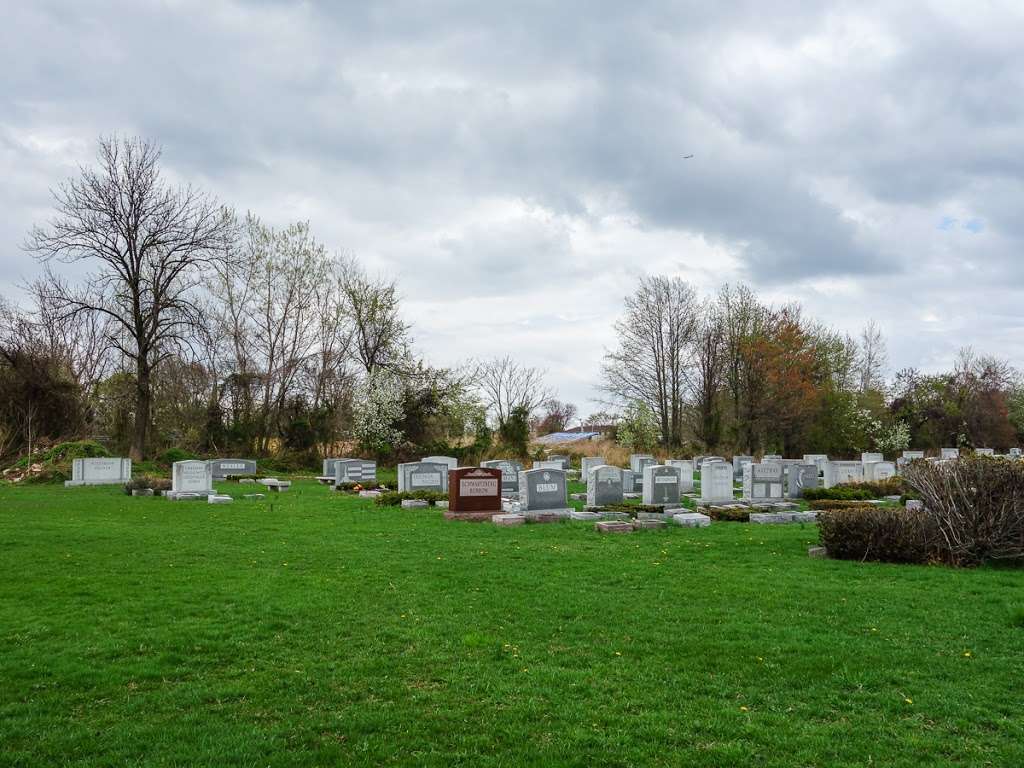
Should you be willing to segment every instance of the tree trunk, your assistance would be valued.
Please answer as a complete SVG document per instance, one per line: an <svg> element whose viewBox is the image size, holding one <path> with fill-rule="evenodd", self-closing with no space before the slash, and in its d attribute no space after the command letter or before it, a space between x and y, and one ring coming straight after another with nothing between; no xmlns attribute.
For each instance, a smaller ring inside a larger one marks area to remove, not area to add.
<svg viewBox="0 0 1024 768"><path fill-rule="evenodd" d="M151 399L152 395L151 382L151 370L148 362L141 355L137 369L135 421L132 442L129 455L134 463L144 459L149 426L151 418Z"/></svg>

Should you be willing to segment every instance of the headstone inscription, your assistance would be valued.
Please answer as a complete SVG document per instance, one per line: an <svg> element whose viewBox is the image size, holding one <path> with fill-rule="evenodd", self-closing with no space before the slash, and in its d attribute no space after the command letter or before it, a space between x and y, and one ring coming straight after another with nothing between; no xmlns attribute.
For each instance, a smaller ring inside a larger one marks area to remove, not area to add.
<svg viewBox="0 0 1024 768"><path fill-rule="evenodd" d="M787 498L794 499L802 498L806 489L813 489L818 487L819 479L817 463L805 463L797 465L786 466L787 492Z"/></svg>
<svg viewBox="0 0 1024 768"><path fill-rule="evenodd" d="M447 480L449 468L447 464L430 462L411 462L398 465L399 491L407 492L426 491L447 492Z"/></svg>
<svg viewBox="0 0 1024 768"><path fill-rule="evenodd" d="M710 503L729 502L734 501L733 490L734 479L732 465L723 461L710 461L704 460L701 465L701 501Z"/></svg>
<svg viewBox="0 0 1024 768"><path fill-rule="evenodd" d="M171 499L207 496L214 493L212 467L208 462L197 460L186 460L172 463L172 490L164 495Z"/></svg>
<svg viewBox="0 0 1024 768"><path fill-rule="evenodd" d="M692 460L678 459L671 459L666 461L666 465L675 467L680 470L680 493L692 493L694 489L694 463Z"/></svg>
<svg viewBox="0 0 1024 768"><path fill-rule="evenodd" d="M535 512L549 511L564 512L565 517L569 515L570 511L567 499L567 489L566 474L564 470L556 469L545 469L541 468L524 471L520 473L519 482L520 489L519 496L521 511L528 515Z"/></svg>
<svg viewBox="0 0 1024 768"><path fill-rule="evenodd" d="M623 501L623 470L617 467L606 465L591 468L587 483L587 506L594 507L620 503Z"/></svg>
<svg viewBox="0 0 1024 768"><path fill-rule="evenodd" d="M448 471L449 502L448 509L444 515L446 519L476 521L490 520L492 516L502 512L501 488L502 476L501 470L495 468L473 467L465 467Z"/></svg>
<svg viewBox="0 0 1024 768"><path fill-rule="evenodd" d="M824 481L824 488L830 488L842 483L860 482L864 480L864 466L862 462L858 461L829 461L826 470Z"/></svg>
<svg viewBox="0 0 1024 768"><path fill-rule="evenodd" d="M502 495L507 497L518 493L519 489L518 479L519 473L523 467L517 462L509 460L489 460L481 463L481 467L497 469L501 471L501 477Z"/></svg>
<svg viewBox="0 0 1024 768"><path fill-rule="evenodd" d="M746 464L750 464L754 463L754 457L747 455L734 455L732 458L732 463L735 480L741 480L743 476L743 468Z"/></svg>
<svg viewBox="0 0 1024 768"><path fill-rule="evenodd" d="M344 459L336 461L334 465L335 469L334 482L335 486L346 484L375 485L377 481L377 466L375 461L360 459Z"/></svg>
<svg viewBox="0 0 1024 768"><path fill-rule="evenodd" d="M214 459L209 462L212 468L212 475L215 480L223 480L233 476L246 475L253 475L257 473L257 465L255 460L237 459Z"/></svg>
<svg viewBox="0 0 1024 768"><path fill-rule="evenodd" d="M72 479L64 482L65 487L123 484L131 481L132 464L129 458L78 458L72 460Z"/></svg>
<svg viewBox="0 0 1024 768"><path fill-rule="evenodd" d="M783 491L784 467L780 460L766 463L744 465L743 473L743 498L755 501L781 500L784 496Z"/></svg>
<svg viewBox="0 0 1024 768"><path fill-rule="evenodd" d="M680 470L676 467L661 465L646 465L643 470L644 475L642 503L650 505L671 506L677 506L680 500Z"/></svg>
<svg viewBox="0 0 1024 768"><path fill-rule="evenodd" d="M421 462L428 463L438 463L447 465L448 469L456 469L458 466L458 461L456 458L444 456L429 456L421 459Z"/></svg>

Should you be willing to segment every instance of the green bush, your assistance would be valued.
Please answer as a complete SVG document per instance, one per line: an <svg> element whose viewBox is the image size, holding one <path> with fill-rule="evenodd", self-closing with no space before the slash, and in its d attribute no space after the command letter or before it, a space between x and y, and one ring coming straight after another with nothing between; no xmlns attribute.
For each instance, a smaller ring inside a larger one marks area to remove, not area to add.
<svg viewBox="0 0 1024 768"><path fill-rule="evenodd" d="M818 517L820 541L830 556L839 559L923 564L941 559L938 549L938 530L924 510L909 511L900 507L866 506L861 507L823 511Z"/></svg>
<svg viewBox="0 0 1024 768"><path fill-rule="evenodd" d="M198 458L196 454L179 448L170 448L155 457L154 461L159 465L166 466L170 466L179 461L194 460Z"/></svg>
<svg viewBox="0 0 1024 768"><path fill-rule="evenodd" d="M866 508L878 506L867 501L859 500L823 499L811 500L808 505L811 510L829 510L859 508Z"/></svg>
<svg viewBox="0 0 1024 768"><path fill-rule="evenodd" d="M400 506L403 500L423 500L432 504L437 501L448 501L448 495L442 492L421 490L417 491L407 492L391 491L383 493L376 498L375 503L380 506Z"/></svg>
<svg viewBox="0 0 1024 768"><path fill-rule="evenodd" d="M834 500L843 501L866 500L870 499L874 497L868 489L856 487L849 485L843 485L830 488L810 488L804 489L803 498L808 501L823 500Z"/></svg>

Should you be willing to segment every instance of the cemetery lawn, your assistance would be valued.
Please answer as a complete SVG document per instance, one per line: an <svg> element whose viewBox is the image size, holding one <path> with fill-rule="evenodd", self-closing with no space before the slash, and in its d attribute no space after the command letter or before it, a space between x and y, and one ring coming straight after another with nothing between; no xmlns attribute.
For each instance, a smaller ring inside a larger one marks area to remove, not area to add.
<svg viewBox="0 0 1024 768"><path fill-rule="evenodd" d="M813 560L805 552L818 539L815 526L756 526L736 523L600 536L585 522L510 528L444 521L439 511L384 509L301 480L286 494L224 506L124 496L118 488L0 487L0 766L309 766L320 765L491 766L897 766L1024 765L1024 571L1008 569L957 570ZM252 487L221 483L220 488L238 496Z"/></svg>

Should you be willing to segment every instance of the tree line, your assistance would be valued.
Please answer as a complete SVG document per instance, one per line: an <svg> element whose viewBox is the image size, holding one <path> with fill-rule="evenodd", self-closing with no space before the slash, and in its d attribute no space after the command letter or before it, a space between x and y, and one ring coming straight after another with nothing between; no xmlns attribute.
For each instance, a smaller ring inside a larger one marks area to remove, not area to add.
<svg viewBox="0 0 1024 768"><path fill-rule="evenodd" d="M950 445L1004 448L1020 442L1024 395L1019 376L1008 362L964 350L948 373L928 374L904 369L887 381L885 340L873 322L855 339L805 317L798 303L770 307L747 286L725 286L716 296L703 296L679 277L645 276L625 302L600 371L605 402L582 420L576 405L559 400L544 371L507 356L437 368L418 355L394 279L369 273L353 254L331 253L304 221L273 228L252 213L239 214L189 184L173 184L162 173L160 147L137 137L101 138L95 163L54 189L54 214L29 232L25 246L39 260L40 274L26 285L20 307L0 297L0 456L24 455L60 439L92 437L138 461L174 447L200 453L291 456L308 465L319 456L350 449L387 461L441 451L474 460L496 453L527 455L531 436L592 424L613 425L620 442L635 448L706 452L848 453Z"/></svg>
<svg viewBox="0 0 1024 768"><path fill-rule="evenodd" d="M682 451L846 455L875 449L890 454L909 448L938 450L942 446L1007 448L1020 444L1024 429L1024 388L1019 374L1008 361L962 348L951 371L933 374L903 368L887 381L887 347L878 325L871 321L857 337L840 333L804 316L798 303L775 307L765 304L749 286L724 286L716 296L700 296L693 287L678 277L646 276L625 302L625 311L615 324L616 344L604 357L601 384L613 403L627 404L619 431L636 447L661 446Z"/></svg>

